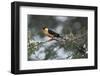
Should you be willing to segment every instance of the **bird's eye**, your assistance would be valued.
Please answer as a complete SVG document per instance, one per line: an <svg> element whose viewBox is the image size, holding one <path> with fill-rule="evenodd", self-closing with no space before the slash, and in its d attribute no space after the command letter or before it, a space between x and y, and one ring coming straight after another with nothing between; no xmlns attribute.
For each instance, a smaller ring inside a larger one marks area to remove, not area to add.
<svg viewBox="0 0 100 76"><path fill-rule="evenodd" d="M43 31L45 29L43 26Z"/></svg>

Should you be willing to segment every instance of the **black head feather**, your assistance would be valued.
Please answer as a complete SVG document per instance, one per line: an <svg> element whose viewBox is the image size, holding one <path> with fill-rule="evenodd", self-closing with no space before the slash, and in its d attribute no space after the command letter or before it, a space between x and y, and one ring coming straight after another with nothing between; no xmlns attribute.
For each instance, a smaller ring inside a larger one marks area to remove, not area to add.
<svg viewBox="0 0 100 76"><path fill-rule="evenodd" d="M43 26L42 29L45 30L43 29L47 28L47 26Z"/></svg>

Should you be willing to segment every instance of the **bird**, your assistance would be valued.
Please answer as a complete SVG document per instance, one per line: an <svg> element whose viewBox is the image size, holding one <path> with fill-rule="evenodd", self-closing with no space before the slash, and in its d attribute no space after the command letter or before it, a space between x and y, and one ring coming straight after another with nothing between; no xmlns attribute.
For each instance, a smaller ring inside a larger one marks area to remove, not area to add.
<svg viewBox="0 0 100 76"><path fill-rule="evenodd" d="M48 28L47 26L43 26L42 29L44 34L49 37L52 38L56 38L54 37L58 38L62 38L62 36L54 31L49 29Z"/></svg>

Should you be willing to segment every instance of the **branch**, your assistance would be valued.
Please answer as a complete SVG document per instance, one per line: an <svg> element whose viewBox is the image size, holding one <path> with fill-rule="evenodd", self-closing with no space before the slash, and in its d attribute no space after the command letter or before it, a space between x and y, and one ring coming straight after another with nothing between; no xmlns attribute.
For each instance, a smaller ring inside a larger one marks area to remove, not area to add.
<svg viewBox="0 0 100 76"><path fill-rule="evenodd" d="M73 36L75 37L70 37L69 35L69 37L65 39L66 38L57 38L55 37L46 41L42 42L37 42L36 45L33 41L33 43L30 43L30 41L28 41L29 45L28 43L29 48L31 44L34 44L33 49L36 47L35 51L36 50L39 50L41 48L39 47L44 47L43 44L54 40L60 43L56 43L60 45L58 46L64 47L66 44L66 43L73 42L74 42L76 47L78 48L76 49L80 49L81 47L80 48L78 43L77 45L76 39L77 40L87 35L87 32L85 33L80 36L77 37ZM36 58L38 58L37 55ZM69 55L68 58L70 57ZM67 49L66 47L65 49ZM68 35L67 34L67 36L68 36ZM69 42L67 42L67 41L68 41ZM62 45L63 43L63 46ZM31 48L32 48L32 47L31 46ZM79 51L80 53L80 50Z"/></svg>

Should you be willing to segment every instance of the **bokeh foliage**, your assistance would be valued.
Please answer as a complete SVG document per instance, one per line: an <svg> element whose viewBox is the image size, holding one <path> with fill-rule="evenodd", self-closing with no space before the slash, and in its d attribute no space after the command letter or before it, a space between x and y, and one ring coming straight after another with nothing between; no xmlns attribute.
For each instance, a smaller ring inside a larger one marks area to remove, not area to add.
<svg viewBox="0 0 100 76"><path fill-rule="evenodd" d="M28 15L27 22L28 20L28 39L27 37L28 41L28 46L27 44L28 50L28 60L49 60L58 59L56 60L63 59L73 59L88 58L88 51L87 49L88 45L87 41L88 33L88 18L86 17L79 17L63 16L52 16L36 15ZM42 30L41 32L43 26L48 26L48 28L49 28L60 34L64 37L68 39L64 41L62 40L57 40L59 41L54 40L49 42L45 42L46 37L42 32Z"/></svg>

